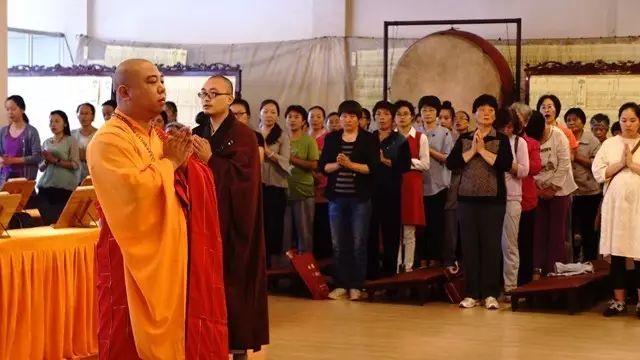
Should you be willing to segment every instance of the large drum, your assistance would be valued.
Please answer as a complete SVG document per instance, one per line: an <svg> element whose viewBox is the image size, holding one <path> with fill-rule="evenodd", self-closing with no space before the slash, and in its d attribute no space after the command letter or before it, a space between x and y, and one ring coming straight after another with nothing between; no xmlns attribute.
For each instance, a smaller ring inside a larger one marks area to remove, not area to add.
<svg viewBox="0 0 640 360"><path fill-rule="evenodd" d="M431 34L411 45L399 60L392 77L390 93L390 100L406 99L416 104L423 95L437 95L442 101L450 100L456 111L461 110L471 113L473 101L478 96L485 93L496 96L501 104L509 105L513 100L514 81L510 67L500 52L486 40L472 33L455 30L449 30Z"/></svg>

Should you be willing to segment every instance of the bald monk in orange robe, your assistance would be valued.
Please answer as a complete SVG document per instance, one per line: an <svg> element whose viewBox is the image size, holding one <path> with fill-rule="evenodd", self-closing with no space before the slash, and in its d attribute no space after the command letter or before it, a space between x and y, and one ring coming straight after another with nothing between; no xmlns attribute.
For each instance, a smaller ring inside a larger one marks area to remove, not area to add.
<svg viewBox="0 0 640 360"><path fill-rule="evenodd" d="M213 177L207 166L191 155L192 143L190 131L184 128L167 135L151 126L149 121L162 111L165 99L163 78L157 67L148 61L133 59L119 64L114 77L118 107L110 120L96 134L89 145L87 155L89 167L101 210L101 234L96 250L99 314L99 359L227 359L228 351L224 287L222 276L222 251Z"/></svg>

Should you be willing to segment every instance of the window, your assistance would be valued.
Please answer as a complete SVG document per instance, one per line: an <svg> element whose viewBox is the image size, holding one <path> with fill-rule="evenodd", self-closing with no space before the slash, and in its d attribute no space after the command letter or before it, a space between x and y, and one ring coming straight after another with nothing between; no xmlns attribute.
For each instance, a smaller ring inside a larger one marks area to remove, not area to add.
<svg viewBox="0 0 640 360"><path fill-rule="evenodd" d="M30 65L29 56L29 43L28 34L14 32L8 31L8 66L10 67L20 65Z"/></svg>
<svg viewBox="0 0 640 360"><path fill-rule="evenodd" d="M53 66L58 64L65 65L73 65L69 51L69 48L65 38L62 34L51 34L31 32L27 30L15 30L8 32L8 66L27 65L32 66L36 65L49 66Z"/></svg>

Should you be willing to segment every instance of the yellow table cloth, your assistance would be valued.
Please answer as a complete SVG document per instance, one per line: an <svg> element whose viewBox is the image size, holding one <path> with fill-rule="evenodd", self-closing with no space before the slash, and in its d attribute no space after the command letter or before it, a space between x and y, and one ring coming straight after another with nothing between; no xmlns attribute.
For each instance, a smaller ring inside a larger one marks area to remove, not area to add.
<svg viewBox="0 0 640 360"><path fill-rule="evenodd" d="M0 239L0 359L57 359L81 357L97 353L97 306L95 297L94 272L94 247L99 235L99 229L54 229L49 226L27 229L10 230L11 237Z"/></svg>

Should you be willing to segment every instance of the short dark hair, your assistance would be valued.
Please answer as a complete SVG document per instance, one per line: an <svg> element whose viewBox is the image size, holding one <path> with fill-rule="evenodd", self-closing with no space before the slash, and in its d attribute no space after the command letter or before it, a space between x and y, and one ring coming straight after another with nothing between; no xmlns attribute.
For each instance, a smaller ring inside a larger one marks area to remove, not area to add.
<svg viewBox="0 0 640 360"><path fill-rule="evenodd" d="M418 103L418 112L420 112L424 106L428 106L436 109L438 116L442 107L442 104L440 100L437 96L429 95L428 95L426 96L421 97Z"/></svg>
<svg viewBox="0 0 640 360"><path fill-rule="evenodd" d="M601 123L605 125L608 130L610 126L610 119L606 114L602 113L598 113L594 115L593 115L590 121L590 126L592 127L599 123Z"/></svg>
<svg viewBox="0 0 640 360"><path fill-rule="evenodd" d="M552 94L547 94L542 96L541 96L538 101L536 106L536 110L540 111L540 108L543 102L547 99L551 100L553 102L555 110L556 110L556 117L560 114L561 108L561 103L558 97Z"/></svg>
<svg viewBox="0 0 640 360"><path fill-rule="evenodd" d="M522 125L516 112L508 108L501 108L496 114L496 119L493 125L495 129L499 130L503 129L510 124L512 125L514 134L520 134L522 130Z"/></svg>
<svg viewBox="0 0 640 360"><path fill-rule="evenodd" d="M308 113L311 113L311 111L317 109L321 111L323 119L327 118L326 117L326 113L325 110L322 106L316 105L314 106L313 106L308 109Z"/></svg>
<svg viewBox="0 0 640 360"><path fill-rule="evenodd" d="M488 94L482 94L474 100L472 108L472 113L476 113L476 112L479 107L487 105L493 107L495 112L497 113L498 111L498 105L496 97Z"/></svg>
<svg viewBox="0 0 640 360"><path fill-rule="evenodd" d="M370 122L372 118L372 115L370 111L368 109L364 108L362 110L362 118L368 119Z"/></svg>
<svg viewBox="0 0 640 360"><path fill-rule="evenodd" d="M271 104L273 104L276 108L277 114L279 117L280 113L280 108L278 102L272 99L267 99L263 100L260 106L260 112L266 105Z"/></svg>
<svg viewBox="0 0 640 360"><path fill-rule="evenodd" d="M393 114L395 112L393 111L394 107L391 102L384 100L380 100L382 101L378 101L374 106L372 112L374 117L376 113L379 109L383 109L389 111L389 113Z"/></svg>
<svg viewBox="0 0 640 360"><path fill-rule="evenodd" d="M174 102L170 101L166 101L165 104L167 107L167 108L171 109L172 112L177 115L178 114L178 110L176 104Z"/></svg>
<svg viewBox="0 0 640 360"><path fill-rule="evenodd" d="M82 106L87 106L92 114L94 116L96 111L95 108L92 104L88 103L83 103L79 105L78 106L76 112L76 113L80 113L79 112Z"/></svg>
<svg viewBox="0 0 640 360"><path fill-rule="evenodd" d="M469 114L466 111L462 110L457 111L463 113L466 117L467 119L465 120L470 121L471 119L471 118Z"/></svg>
<svg viewBox="0 0 640 360"><path fill-rule="evenodd" d="M50 116L56 115L61 117L63 120L64 125L63 130L64 135L69 136L71 135L70 126L67 114L64 111L60 110L55 110L50 113Z"/></svg>
<svg viewBox="0 0 640 360"><path fill-rule="evenodd" d="M622 114L625 110L629 109L633 110L636 116L640 117L640 107L634 102L627 102L620 107L618 113L618 118L619 120Z"/></svg>
<svg viewBox="0 0 640 360"><path fill-rule="evenodd" d="M616 132L622 132L620 123L621 122L617 121L613 123L611 127L611 131L612 135Z"/></svg>
<svg viewBox="0 0 640 360"><path fill-rule="evenodd" d="M325 121L332 116L339 116L341 115L337 112L331 112L326 116Z"/></svg>
<svg viewBox="0 0 640 360"><path fill-rule="evenodd" d="M251 116L251 112L249 103L245 100L240 98L235 98L231 104L232 105L239 105L243 106L248 116Z"/></svg>
<svg viewBox="0 0 640 360"><path fill-rule="evenodd" d="M412 103L406 100L399 100L394 103L394 109L392 113L393 117L395 117L398 110L402 107L407 107L409 110L411 114L412 118L415 117L416 113L415 112L415 108ZM431 105L427 105L425 106L429 106Z"/></svg>
<svg viewBox="0 0 640 360"><path fill-rule="evenodd" d="M303 119L303 122L307 122L308 113L307 112L303 106L299 105L292 105L288 106L285 112L285 118L292 112L296 112L300 114Z"/></svg>
<svg viewBox="0 0 640 360"><path fill-rule="evenodd" d="M117 106L117 102L116 101L111 99L112 100L108 100L101 104L103 105L100 106L110 106L114 108L114 110Z"/></svg>
<svg viewBox="0 0 640 360"><path fill-rule="evenodd" d="M542 140L546 124L544 116L538 110L533 110L530 117L528 122L525 128L525 133L530 137L538 141Z"/></svg>
<svg viewBox="0 0 640 360"><path fill-rule="evenodd" d="M582 121L583 125L586 123L586 115L582 109L575 107L567 110L567 111L564 115L565 124L567 122L568 116L573 114L577 117Z"/></svg>
<svg viewBox="0 0 640 360"><path fill-rule="evenodd" d="M169 121L167 112L163 110L160 114L163 120L163 126L166 126L168 122Z"/></svg>
<svg viewBox="0 0 640 360"><path fill-rule="evenodd" d="M452 104L449 100L445 100L442 104L440 111L445 110L449 110L451 113L452 118L455 117L455 110L452 105Z"/></svg>
<svg viewBox="0 0 640 360"><path fill-rule="evenodd" d="M362 106L357 101L353 100L346 100L341 103L340 104L338 108L338 114L340 117L344 113L354 115L358 118L362 118Z"/></svg>

